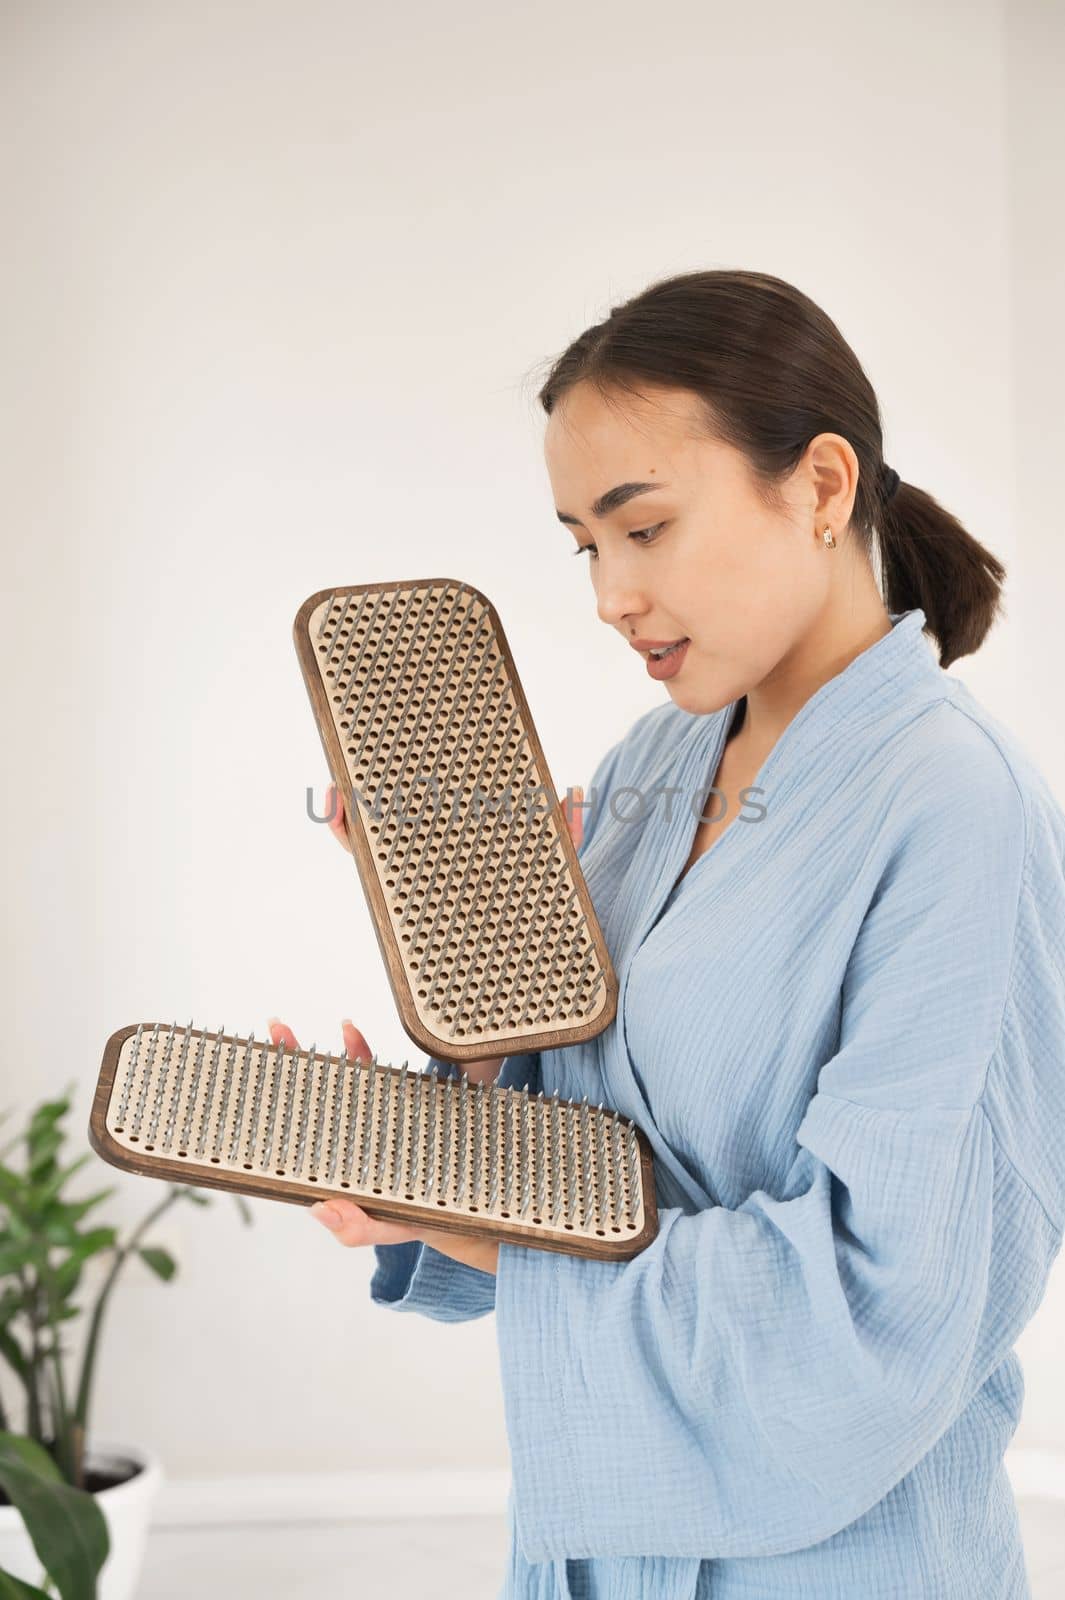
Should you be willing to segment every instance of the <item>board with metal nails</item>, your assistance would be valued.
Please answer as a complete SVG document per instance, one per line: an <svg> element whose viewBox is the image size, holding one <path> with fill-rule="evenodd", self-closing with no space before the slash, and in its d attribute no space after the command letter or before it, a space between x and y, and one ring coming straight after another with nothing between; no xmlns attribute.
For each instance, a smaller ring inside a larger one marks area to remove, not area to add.
<svg viewBox="0 0 1065 1600"><path fill-rule="evenodd" d="M457 1062L578 1043L603 1031L615 1017L619 985L498 615L487 597L467 583L441 578L363 584L316 592L302 604L294 622L294 640L331 775L343 801L353 854L405 1032L425 1052Z"/></svg>
<svg viewBox="0 0 1065 1600"><path fill-rule="evenodd" d="M591 1257L629 1259L648 1245L659 1230L651 1150L643 1130L615 1111L512 1087L419 1071L339 1056L195 1028L146 1022L120 1028L107 1040L90 1116L89 1141L103 1160L141 1175L302 1204L340 1194L355 1201L371 1216Z"/></svg>

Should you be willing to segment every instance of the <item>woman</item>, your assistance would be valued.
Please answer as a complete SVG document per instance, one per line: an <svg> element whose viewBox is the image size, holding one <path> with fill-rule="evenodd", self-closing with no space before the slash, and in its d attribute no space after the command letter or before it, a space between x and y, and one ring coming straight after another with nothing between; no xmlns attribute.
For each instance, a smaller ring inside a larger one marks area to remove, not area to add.
<svg viewBox="0 0 1065 1600"><path fill-rule="evenodd" d="M877 400L856 358L829 317L791 285L758 273L704 271L658 282L580 336L554 364L542 389L546 461L558 515L590 567L599 619L642 655L668 693L598 763L579 856L620 981L616 1021L588 1044L485 1063L470 1073L616 1107L645 1130L653 1148L661 1230L646 1250L622 1263L405 1230L338 1203L336 1238L377 1248L374 1301L448 1322L495 1312L513 1477L507 1598L866 1600L901 1595L1015 1600L1030 1593L1003 1454L1021 1415L1024 1382L1013 1345L1041 1301L1065 1215L1065 816L1017 740L944 667L978 649L998 613L1004 566L931 497L885 465ZM346 1023L348 1054L370 1054L365 1039Z"/></svg>

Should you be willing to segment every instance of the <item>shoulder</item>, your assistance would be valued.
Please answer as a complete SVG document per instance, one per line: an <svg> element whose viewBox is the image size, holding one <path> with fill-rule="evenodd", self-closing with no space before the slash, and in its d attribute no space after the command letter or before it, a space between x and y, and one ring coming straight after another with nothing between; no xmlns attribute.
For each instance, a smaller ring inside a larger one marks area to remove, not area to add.
<svg viewBox="0 0 1065 1600"><path fill-rule="evenodd" d="M992 748L1017 789L1018 801L1023 810L1025 829L1030 851L1038 849L1042 837L1057 839L1059 853L1065 851L1065 811L1054 794L1046 777L1033 756L1014 731L992 714L959 679L951 681L949 702L958 723L966 725L970 731L970 738Z"/></svg>
<svg viewBox="0 0 1065 1600"><path fill-rule="evenodd" d="M1065 815L1035 761L1014 733L985 708L959 680L953 679L945 693L902 728L892 742L887 803L877 822L879 868L889 880L927 878L929 890L952 896L960 914L972 919L1007 918L1016 925L1025 898L1060 897L1065 879Z"/></svg>
<svg viewBox="0 0 1065 1600"><path fill-rule="evenodd" d="M965 688L954 680L946 692L903 730L892 767L902 826L935 843L947 836L963 839L972 847L991 836L1012 836L1022 857L1027 851L1033 807L1040 803L1039 776L1011 735L972 696L957 697L956 689Z"/></svg>

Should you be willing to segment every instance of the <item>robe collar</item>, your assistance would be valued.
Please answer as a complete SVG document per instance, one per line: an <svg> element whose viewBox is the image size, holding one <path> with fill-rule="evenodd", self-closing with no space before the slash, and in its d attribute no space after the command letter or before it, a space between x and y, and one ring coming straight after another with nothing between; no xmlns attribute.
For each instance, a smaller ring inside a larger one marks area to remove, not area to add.
<svg viewBox="0 0 1065 1600"><path fill-rule="evenodd" d="M698 823L690 796L704 798L713 782L727 733L739 704L739 699L712 713L695 714L664 769L651 773L646 793L673 788L678 792L671 807L663 798L656 799L627 873L622 896L611 917L611 941L619 984L616 1020L598 1039L601 1072L610 1105L635 1121L646 1132L654 1152L661 1202L699 1209L715 1203L654 1129L649 1108L632 1065L625 1035L625 998L633 957L655 924L688 856ZM823 757L838 740L850 738L896 709L901 720L909 719L919 705L945 693L946 677L924 633L926 615L920 607L891 614L892 630L867 648L811 695L784 729L757 773L755 784L762 788L770 778L777 803L809 772L809 760ZM688 875L716 867L718 850L730 846L729 831L691 869Z"/></svg>
<svg viewBox="0 0 1065 1600"><path fill-rule="evenodd" d="M899 613L890 613L892 630L863 651L808 698L782 732L759 769L754 782L760 788L771 778L774 798L782 798L809 773L811 761L823 762L836 742L853 740L860 731L893 715L907 722L920 705L943 695L948 682L923 633L927 617L920 607ZM614 931L620 956L630 956L654 924L687 859L697 826L694 798L704 801L716 773L727 734L739 705L738 699L715 712L688 716L692 726L685 730L663 769L652 772L644 789L648 800L659 790L635 856L643 870L635 893L626 894L624 925ZM679 790L672 805L666 803L665 790ZM698 872L701 860L689 871Z"/></svg>

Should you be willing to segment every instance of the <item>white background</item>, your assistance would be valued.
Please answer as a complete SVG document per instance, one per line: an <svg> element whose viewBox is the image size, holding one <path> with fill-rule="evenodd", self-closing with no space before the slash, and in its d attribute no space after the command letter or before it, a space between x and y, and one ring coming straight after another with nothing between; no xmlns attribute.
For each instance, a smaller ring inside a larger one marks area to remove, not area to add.
<svg viewBox="0 0 1065 1600"><path fill-rule="evenodd" d="M320 807L327 773L290 636L305 596L336 583L456 575L486 591L502 616L557 788L587 781L600 754L665 692L596 617L589 577L552 512L535 378L577 332L656 278L697 267L749 267L790 279L827 309L864 362L884 408L887 461L934 494L1008 564L1007 616L979 653L952 668L1026 742L1061 798L1065 785L1058 688L1062 325L1059 290L1062 12L1053 5L901 0L891 11L823 0L742 8L699 0L365 5L335 2L42 3L2 5L0 430L6 665L2 1095L18 1119L69 1081L77 1085L70 1156L80 1153L104 1041L118 1026L151 1017L262 1035L271 1012L291 1023L302 1043L339 1049L341 1015L352 1015L383 1059L425 1060L402 1033L353 865L304 811L308 784ZM155 1235L182 1263L168 1287L134 1264L106 1325L93 1429L154 1447L174 1476L504 1465L507 1458L492 1319L451 1327L375 1309L367 1299L372 1252L341 1250L300 1208L260 1202L246 1230L229 1196L204 1211L183 1203ZM1065 1268L1019 1344L1028 1387L1017 1447L1065 1450ZM76 1192L116 1184L101 1220L138 1221L162 1189L96 1164L79 1175Z"/></svg>

